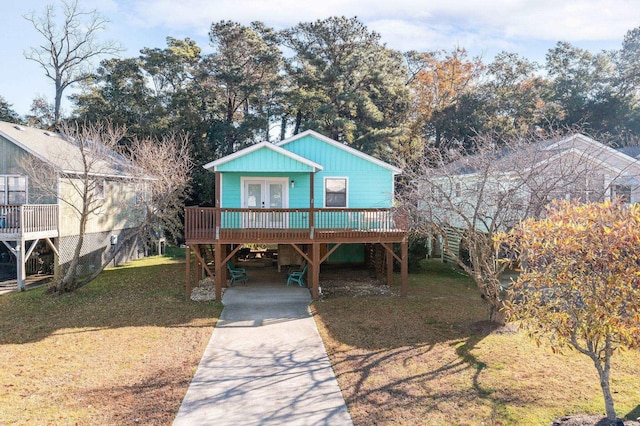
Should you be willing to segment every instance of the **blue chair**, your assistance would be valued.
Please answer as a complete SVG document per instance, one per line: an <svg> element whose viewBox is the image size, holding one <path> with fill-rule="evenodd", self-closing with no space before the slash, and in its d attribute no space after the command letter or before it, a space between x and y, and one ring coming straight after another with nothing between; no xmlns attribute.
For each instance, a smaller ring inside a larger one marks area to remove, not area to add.
<svg viewBox="0 0 640 426"><path fill-rule="evenodd" d="M305 276L307 270L307 266L306 261L302 270L296 270L289 272L288 278L287 281L287 286L291 285L293 283L297 283L299 286L304 287L305 285L304 278L304 274Z"/></svg>
<svg viewBox="0 0 640 426"><path fill-rule="evenodd" d="M233 267L231 261L227 261L227 267L230 275L229 278L229 285L230 285L237 281L242 281L245 286L248 278L247 273L245 268L241 268Z"/></svg>

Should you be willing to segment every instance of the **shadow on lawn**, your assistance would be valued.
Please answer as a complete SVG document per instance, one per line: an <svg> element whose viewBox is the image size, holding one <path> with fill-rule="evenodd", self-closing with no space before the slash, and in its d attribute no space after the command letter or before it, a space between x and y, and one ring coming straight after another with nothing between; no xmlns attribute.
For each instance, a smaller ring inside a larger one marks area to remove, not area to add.
<svg viewBox="0 0 640 426"><path fill-rule="evenodd" d="M480 378L487 365L471 353L475 346L492 332L489 326L479 330L472 330L467 335L451 342L445 346L455 347L455 357L443 355L436 342L385 349L381 348L363 353L335 354L335 371L350 384L343 391L355 424L382 424L400 422L412 423L431 412L446 416L449 406L456 405L452 412L453 423L464 422L465 404L476 405L479 400L491 409L490 418L498 420L510 417L503 408L509 404L523 404L530 398L527 393L510 392L503 397L495 394L493 390L482 386ZM385 410L367 409L367 405L375 407L384 406ZM469 413L469 419L479 420ZM459 386L450 386L458 380ZM469 371L472 375L469 384Z"/></svg>
<svg viewBox="0 0 640 426"><path fill-rule="evenodd" d="M218 316L223 307L218 303L195 303L186 301L184 290L184 264L177 263L130 268L117 268L104 271L95 281L73 293L58 296L47 293L45 287L26 292L9 294L0 297L0 344L19 344L38 341L60 330L69 329L73 332L79 329L96 329L143 326L182 327L191 327L188 324L197 319L210 319Z"/></svg>
<svg viewBox="0 0 640 426"><path fill-rule="evenodd" d="M171 423L179 409L184 393L190 382L190 375L178 368L158 370L151 375L140 377L136 383L132 385L97 387L84 392L80 398L83 405L101 407L101 415L97 421L102 424L153 424L158 425Z"/></svg>
<svg viewBox="0 0 640 426"><path fill-rule="evenodd" d="M416 423L465 423L478 421L485 417L501 421L510 419L505 406L527 402L531 396L517 390L499 393L482 385L482 376L488 366L474 354L474 349L489 335L498 331L496 325L486 321L487 310L471 281L452 270L439 265L425 265L436 270L410 276L409 297L340 298L314 305L331 341L329 345L332 361L355 424Z"/></svg>

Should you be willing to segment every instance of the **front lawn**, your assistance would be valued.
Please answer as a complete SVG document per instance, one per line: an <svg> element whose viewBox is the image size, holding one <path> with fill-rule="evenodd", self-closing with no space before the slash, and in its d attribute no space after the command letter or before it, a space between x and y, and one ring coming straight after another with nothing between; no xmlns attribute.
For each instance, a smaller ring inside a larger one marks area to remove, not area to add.
<svg viewBox="0 0 640 426"><path fill-rule="evenodd" d="M410 275L410 296L334 297L311 305L355 424L460 425L548 425L553 418L566 414L604 411L596 372L587 358L570 351L565 356L552 354L547 347L538 348L520 333L495 331L482 322L487 314L471 281L442 264L427 262L425 272ZM0 296L0 424L82 424L172 424L222 307L215 303L189 303L184 300L184 263L169 256L146 259L106 271L98 280L74 294L59 297L47 295L42 289ZM640 353L633 351L615 354L612 381L619 416L640 417Z"/></svg>
<svg viewBox="0 0 640 426"><path fill-rule="evenodd" d="M563 355L552 353L549 347L538 347L523 334L506 329L494 330L486 324L487 312L472 281L438 262L425 262L423 272L410 275L409 297L405 298L378 296L366 298L338 297L314 303L312 309L355 425L444 425L549 425L554 418L573 413L604 413L604 406L596 372L589 358L569 350ZM640 351L615 353L612 377L612 385L618 416L636 419L640 414Z"/></svg>
<svg viewBox="0 0 640 426"><path fill-rule="evenodd" d="M0 296L0 424L58 424L63 425L126 424L167 425L172 423L207 343L222 307L214 303L188 303L184 295L184 264L169 256L144 259L105 271L97 280L73 294L54 296L46 294L44 288Z"/></svg>

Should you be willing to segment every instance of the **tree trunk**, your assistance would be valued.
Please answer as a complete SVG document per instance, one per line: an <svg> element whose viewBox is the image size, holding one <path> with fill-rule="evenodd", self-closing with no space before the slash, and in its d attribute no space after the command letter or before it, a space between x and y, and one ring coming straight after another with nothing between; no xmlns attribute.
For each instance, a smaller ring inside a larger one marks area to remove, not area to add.
<svg viewBox="0 0 640 426"><path fill-rule="evenodd" d="M299 133L301 125L302 119L302 114L301 110L298 110L296 114L294 129L293 134L296 135Z"/></svg>
<svg viewBox="0 0 640 426"><path fill-rule="evenodd" d="M603 393L604 400L607 419L610 425L616 425L617 418L610 386L610 360L611 354L610 347L610 343L607 341L605 352L605 358L602 364L596 355L591 353L591 357L599 374L601 388Z"/></svg>
<svg viewBox="0 0 640 426"><path fill-rule="evenodd" d="M505 325L506 323L506 318L505 314L501 309L500 307L496 307L493 303L489 302L488 301L489 307L489 319L490 321L500 325Z"/></svg>
<svg viewBox="0 0 640 426"><path fill-rule="evenodd" d="M286 136L287 120L287 116L285 115L283 115L281 119L280 134L280 141L284 140Z"/></svg>
<svg viewBox="0 0 640 426"><path fill-rule="evenodd" d="M77 284L78 278L79 261L84 241L89 212L88 210L89 195L86 183L83 192L82 211L80 214L80 221L78 231L78 241L75 247L73 256L69 266L64 276L58 284L56 289L58 294L75 290Z"/></svg>
<svg viewBox="0 0 640 426"><path fill-rule="evenodd" d="M60 118L61 114L61 102L63 93L63 89L60 82L56 79L55 101L54 102L54 117L53 130L59 131Z"/></svg>

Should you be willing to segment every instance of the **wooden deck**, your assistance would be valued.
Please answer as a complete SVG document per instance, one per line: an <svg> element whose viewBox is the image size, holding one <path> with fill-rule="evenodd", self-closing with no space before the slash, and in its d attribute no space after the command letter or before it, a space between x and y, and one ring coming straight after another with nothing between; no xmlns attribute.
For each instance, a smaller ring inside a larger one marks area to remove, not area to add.
<svg viewBox="0 0 640 426"><path fill-rule="evenodd" d="M236 243L294 243L307 244L315 242L330 243L355 243L400 242L405 238L407 231L407 217L403 212L393 209L237 209L189 207L185 211L185 237L187 244Z"/></svg>
<svg viewBox="0 0 640 426"><path fill-rule="evenodd" d="M185 238L187 246L187 297L189 297L192 282L191 265L191 247L195 258L195 283L199 281L200 271L205 270L216 282L216 298L220 300L222 287L226 285L226 265L244 244L290 244L308 265L308 283L315 300L319 295L319 276L320 266L342 243L356 243L379 244L386 251L387 284L393 282L393 259L401 263L401 295L407 295L408 215L399 209L240 209L208 207L187 207L185 211ZM211 245L215 247L214 270L210 270L200 252L200 245ZM400 255L395 253L394 244L400 244ZM333 244L331 250L323 250L322 245Z"/></svg>
<svg viewBox="0 0 640 426"><path fill-rule="evenodd" d="M52 204L35 205L31 204L23 205L0 205L0 241L8 241L31 240L42 238L54 238L58 237L58 205Z"/></svg>
<svg viewBox="0 0 640 426"><path fill-rule="evenodd" d="M18 289L22 290L26 289L26 276L27 262L36 246L37 240L44 239L57 256L57 250L52 239L59 237L58 224L58 204L44 204L40 205L26 204L24 205L0 205L0 242L11 252L15 259ZM29 246L28 241L33 241Z"/></svg>

